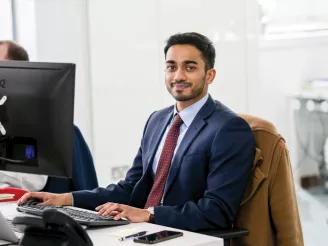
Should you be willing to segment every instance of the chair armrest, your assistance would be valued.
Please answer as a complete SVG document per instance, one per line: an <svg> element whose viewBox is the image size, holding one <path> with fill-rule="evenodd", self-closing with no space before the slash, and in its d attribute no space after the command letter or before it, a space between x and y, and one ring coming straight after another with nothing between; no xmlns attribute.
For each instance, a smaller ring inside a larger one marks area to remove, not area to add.
<svg viewBox="0 0 328 246"><path fill-rule="evenodd" d="M247 236L249 235L249 231L247 229L239 228L233 228L229 229L215 230L207 231L203 231L197 232L206 235L217 237L221 238L226 239L234 238Z"/></svg>

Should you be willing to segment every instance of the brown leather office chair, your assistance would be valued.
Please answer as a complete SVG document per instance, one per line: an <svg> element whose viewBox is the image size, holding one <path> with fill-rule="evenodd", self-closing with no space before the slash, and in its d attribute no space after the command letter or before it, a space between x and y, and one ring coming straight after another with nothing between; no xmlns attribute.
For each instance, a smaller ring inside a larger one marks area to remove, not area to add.
<svg viewBox="0 0 328 246"><path fill-rule="evenodd" d="M256 145L256 155L254 160L252 172L234 224L234 228L227 230L213 231L203 233L205 234L224 238L224 245L263 245L267 246L276 245L281 245L300 246L304 245L302 232L295 192L294 182L292 172L288 151L286 147L285 141L277 131L273 124L265 120L249 115L239 115L248 122L254 134Z"/></svg>

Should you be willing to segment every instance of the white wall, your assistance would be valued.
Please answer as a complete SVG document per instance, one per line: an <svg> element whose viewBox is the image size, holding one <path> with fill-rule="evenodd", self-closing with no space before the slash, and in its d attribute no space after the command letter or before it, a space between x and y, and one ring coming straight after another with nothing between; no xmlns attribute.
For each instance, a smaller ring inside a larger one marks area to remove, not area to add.
<svg viewBox="0 0 328 246"><path fill-rule="evenodd" d="M111 167L131 165L139 145L144 125L149 114L164 103L160 95L160 71L158 66L159 46L157 39L156 20L157 16L156 7L156 1L149 0L127 1L98 1L89 1L90 50L91 72L92 80L93 116L94 150L93 154L100 184L104 186L111 182Z"/></svg>
<svg viewBox="0 0 328 246"><path fill-rule="evenodd" d="M100 184L104 185L116 179L112 177L112 167L121 167L119 178L131 164L139 145L144 124L150 113L174 102L164 86L164 59L163 50L165 38L177 32L197 31L209 36L214 42L217 52L216 68L218 72L216 80L209 89L214 98L222 101L237 112L249 112L272 121L290 144L291 140L291 128L286 122L289 118L288 100L285 96L296 90L301 82L314 76L324 76L327 53L326 41L295 43L284 42L272 45L264 45L260 50L258 41L259 35L258 9L255 0L236 0L228 2L222 0L190 1L158 0L121 1L95 0L90 1L72 0L15 0L15 7L18 25L16 30L18 41L28 49L32 60L42 61L73 62L77 64L75 111L75 122L81 129L93 153ZM200 17L200 13L206 13L207 18ZM240 8L234 8L236 3Z"/></svg>
<svg viewBox="0 0 328 246"><path fill-rule="evenodd" d="M36 40L37 36L36 31L37 25L36 27L35 4L35 0L14 0L14 8L13 12L14 12L15 23L16 23L14 28L16 37L15 38L18 43L28 51L30 61L37 61L37 45Z"/></svg>
<svg viewBox="0 0 328 246"><path fill-rule="evenodd" d="M10 0L1 0L0 3L0 40L9 40L13 38L13 25L11 11L12 7L11 2Z"/></svg>
<svg viewBox="0 0 328 246"><path fill-rule="evenodd" d="M176 32L197 31L209 36L214 42L217 52L216 68L218 72L216 80L210 87L210 92L214 98L222 101L237 112L249 112L272 121L286 139L291 149L293 134L289 124L290 114L289 104L287 96L299 89L299 85L305 80L315 77L327 77L328 38L316 38L309 40L258 42L260 34L257 0L235 0L231 1L217 0L156 0L124 0L120 1L106 0L15 0L18 26L17 33L18 41L28 49L32 60L45 61L72 62L77 63L75 122L81 129L93 152L96 167L101 186L116 180L112 176L112 168L121 167L120 175L131 165L139 145L144 125L150 113L173 103L171 96L167 93L164 83L164 60L163 49L165 39ZM292 155L293 164L297 161Z"/></svg>
<svg viewBox="0 0 328 246"><path fill-rule="evenodd" d="M300 91L301 84L313 78L319 78L328 77L328 71L327 67L328 61L328 37L322 37L320 38L314 38L294 40L267 41L262 43L259 55L259 80L252 85L257 88L257 95L253 97L253 101L250 105L251 112L273 122L283 136L284 136L291 151L291 158L294 168L298 161L295 150L295 130L291 124L291 111L290 96ZM318 174L318 166L313 166L303 165L303 167L294 171L297 176L304 175L314 175Z"/></svg>
<svg viewBox="0 0 328 246"><path fill-rule="evenodd" d="M61 62L76 63L75 103L74 122L81 130L91 150L93 149L92 140L92 130L90 89L88 41L87 0L55 0L15 0L17 27L17 41L26 48L30 54L32 61Z"/></svg>
<svg viewBox="0 0 328 246"><path fill-rule="evenodd" d="M149 115L153 111L172 104L173 100L166 90L164 83L164 56L163 51L165 39L176 32L195 31L200 32L210 37L214 42L217 52L216 68L218 72L215 82L211 85L210 92L214 98L222 101L238 112L247 112L247 75L246 68L254 67L255 62L248 62L256 58L248 54L247 49L255 47L255 37L248 39L246 24L246 4L255 4L254 0L233 0L229 1L219 0L157 0L125 0L119 1L97 0L89 0L90 53L92 85L93 110L94 156L100 184L105 185L115 180L111 173L113 167L125 166L121 171L131 165L139 146L144 125Z"/></svg>

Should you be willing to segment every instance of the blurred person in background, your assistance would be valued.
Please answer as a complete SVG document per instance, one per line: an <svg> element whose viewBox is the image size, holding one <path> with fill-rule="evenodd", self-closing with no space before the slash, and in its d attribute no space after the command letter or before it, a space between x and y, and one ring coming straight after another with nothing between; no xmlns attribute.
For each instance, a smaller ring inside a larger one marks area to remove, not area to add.
<svg viewBox="0 0 328 246"><path fill-rule="evenodd" d="M12 172L4 171L0 171L0 188L8 187L8 186L25 189L31 191L40 191L45 187L48 177L44 175L40 175L21 173ZM9 60L24 61L28 61L29 57L27 51L23 47L16 43L12 41L0 41L0 60Z"/></svg>
<svg viewBox="0 0 328 246"><path fill-rule="evenodd" d="M55 177L50 177L43 175L39 175L4 171L0 171L0 188L8 187L8 186L25 189L32 192L44 190L56 193L61 193L79 190L90 189L96 188L98 184L97 178L93 162L93 159L88 146L83 136L78 127L74 125L73 153L72 179ZM29 61L29 57L27 51L20 45L12 41L0 41L0 60L23 61Z"/></svg>

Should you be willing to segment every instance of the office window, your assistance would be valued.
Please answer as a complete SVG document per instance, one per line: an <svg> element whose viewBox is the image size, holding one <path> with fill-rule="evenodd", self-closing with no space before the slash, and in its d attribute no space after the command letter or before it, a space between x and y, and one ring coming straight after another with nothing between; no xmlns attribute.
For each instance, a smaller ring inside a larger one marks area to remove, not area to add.
<svg viewBox="0 0 328 246"><path fill-rule="evenodd" d="M310 37L317 36L328 36L328 0L258 0L262 29L262 34L265 39Z"/></svg>
<svg viewBox="0 0 328 246"><path fill-rule="evenodd" d="M12 8L12 0L1 0L0 3L0 40L9 40L13 39L13 27Z"/></svg>

